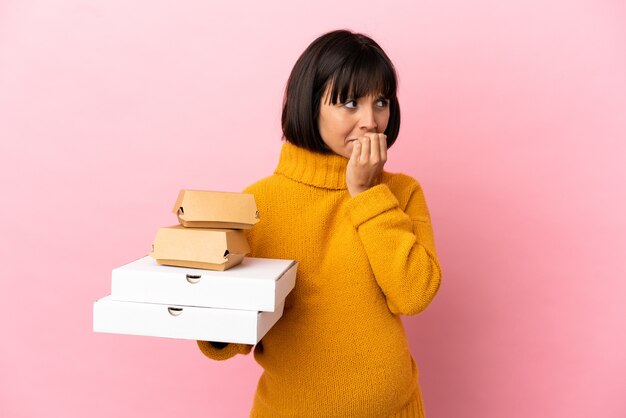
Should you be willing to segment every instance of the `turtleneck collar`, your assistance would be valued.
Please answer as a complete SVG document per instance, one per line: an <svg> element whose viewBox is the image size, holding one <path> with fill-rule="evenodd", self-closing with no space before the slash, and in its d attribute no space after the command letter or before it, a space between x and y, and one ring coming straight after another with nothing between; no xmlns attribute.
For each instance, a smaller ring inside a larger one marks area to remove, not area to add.
<svg viewBox="0 0 626 418"><path fill-rule="evenodd" d="M282 147L279 162L274 174L280 174L299 182L322 188L340 190L347 189L346 182L346 170L349 159L336 154L323 154L311 151L294 145L287 141L285 141Z"/></svg>

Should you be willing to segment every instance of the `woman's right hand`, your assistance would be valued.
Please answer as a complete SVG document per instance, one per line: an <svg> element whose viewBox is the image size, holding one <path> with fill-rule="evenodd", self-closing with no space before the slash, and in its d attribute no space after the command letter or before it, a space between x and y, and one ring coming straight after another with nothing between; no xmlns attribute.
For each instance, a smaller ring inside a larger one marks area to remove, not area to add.
<svg viewBox="0 0 626 418"><path fill-rule="evenodd" d="M378 184L379 179L387 159L387 139L385 134L380 133L366 133L365 135L354 140L352 153L348 163L346 174L346 181L349 193L353 197L362 192Z"/></svg>

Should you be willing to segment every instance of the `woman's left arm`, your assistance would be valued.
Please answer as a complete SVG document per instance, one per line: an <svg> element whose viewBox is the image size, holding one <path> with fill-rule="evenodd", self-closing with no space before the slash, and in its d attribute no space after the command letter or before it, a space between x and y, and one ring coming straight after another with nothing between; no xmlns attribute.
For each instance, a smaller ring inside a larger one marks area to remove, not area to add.
<svg viewBox="0 0 626 418"><path fill-rule="evenodd" d="M429 213L421 187L417 181L408 176L397 175L396 180L407 184L398 184L398 193L402 194L400 203L387 184L378 184L352 197L348 203L347 213L361 240L378 284L385 295L389 309L396 315L411 315L419 313L427 307L438 291L441 279L441 269L436 255L433 233Z"/></svg>

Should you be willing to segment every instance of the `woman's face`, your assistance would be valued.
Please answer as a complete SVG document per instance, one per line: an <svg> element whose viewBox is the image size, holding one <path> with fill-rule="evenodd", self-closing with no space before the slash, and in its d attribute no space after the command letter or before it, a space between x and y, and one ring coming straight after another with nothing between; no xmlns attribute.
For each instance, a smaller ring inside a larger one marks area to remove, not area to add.
<svg viewBox="0 0 626 418"><path fill-rule="evenodd" d="M329 89L327 89L322 100L318 121L318 128L323 141L333 152L346 158L350 158L354 141L366 133L384 133L388 124L390 113L388 100L381 96L366 96L347 100L343 103L331 104L329 98Z"/></svg>

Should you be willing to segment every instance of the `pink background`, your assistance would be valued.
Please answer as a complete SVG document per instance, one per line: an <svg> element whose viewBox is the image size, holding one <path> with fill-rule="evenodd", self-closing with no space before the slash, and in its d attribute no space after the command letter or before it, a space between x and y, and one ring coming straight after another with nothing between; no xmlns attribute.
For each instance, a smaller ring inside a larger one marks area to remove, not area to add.
<svg viewBox="0 0 626 418"><path fill-rule="evenodd" d="M246 417L260 370L250 355L220 363L207 360L190 341L92 333L92 302L110 292L110 269L147 253L157 228L175 222L170 209L180 188L236 191L273 171L280 147L280 108L284 84L297 57L315 37L331 29L344 27L370 34L386 49L399 71L403 122L400 137L390 154L387 170L405 172L421 180L430 206L444 278L439 296L424 314L404 320L417 363L429 417L606 417L625 417L626 357L626 267L626 209L624 156L626 152L626 9L622 1L573 0L459 1L368 1L262 2L152 1L6 0L0 3L0 178L2 182L0 296L0 417Z"/></svg>

